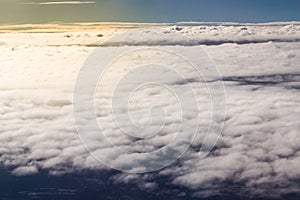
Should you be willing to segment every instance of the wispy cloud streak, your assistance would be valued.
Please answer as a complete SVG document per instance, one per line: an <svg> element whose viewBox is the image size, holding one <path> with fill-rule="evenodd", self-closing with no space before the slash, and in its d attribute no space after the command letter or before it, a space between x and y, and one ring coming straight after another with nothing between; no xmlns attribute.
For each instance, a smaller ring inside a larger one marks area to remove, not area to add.
<svg viewBox="0 0 300 200"><path fill-rule="evenodd" d="M38 5L71 5L86 4L95 4L95 1L52 1L50 2L39 2L41 3L35 2L24 3L22 4Z"/></svg>

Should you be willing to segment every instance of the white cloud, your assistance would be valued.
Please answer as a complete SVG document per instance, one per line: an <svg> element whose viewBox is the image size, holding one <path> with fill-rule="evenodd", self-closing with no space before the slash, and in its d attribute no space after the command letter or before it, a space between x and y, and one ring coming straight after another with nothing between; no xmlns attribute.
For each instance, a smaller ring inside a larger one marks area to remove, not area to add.
<svg viewBox="0 0 300 200"><path fill-rule="evenodd" d="M23 176L28 175L35 174L39 171L38 170L36 166L23 166L25 167L21 166L23 167L19 167L13 170L12 173L13 174L19 176Z"/></svg>
<svg viewBox="0 0 300 200"><path fill-rule="evenodd" d="M299 192L299 181L300 149L299 125L300 105L299 75L300 47L298 43L270 43L237 45L233 44L226 44L214 46L204 47L218 66L223 76L227 77L225 83L227 94L227 117L223 134L212 155L204 160L200 159L197 152L201 143L201 139L195 141L194 148L190 149L180 161L180 165L174 165L161 171L156 175L149 177L142 175L118 175L113 177L113 181L126 183L133 182L140 184L142 188L152 189L157 187L155 180L157 176L166 175L172 178L174 184L181 185L194 189L197 196L208 196L221 192L225 184L229 182L238 184L252 194L277 195L292 191ZM9 44L0 47L2 67L0 69L1 80L0 103L0 161L1 165L14 167L13 174L22 175L37 173L39 169L48 170L53 174L58 174L78 169L108 169L104 165L100 165L82 146L76 133L72 113L72 87L77 73L82 63L93 49L89 47L77 46L48 46L44 45L34 46L18 46L12 52L9 41L4 39ZM166 128L164 134L147 141L133 140L129 137L123 135L110 120L108 109L104 106L96 110L97 115L105 125L105 131L110 139L116 144L129 151L150 151L168 143L176 131L177 121L171 121ZM99 140L94 140L95 147L93 151L110 155L121 165L129 158L115 155L115 149L109 148ZM208 106L207 102L203 102L203 123L200 128L204 129ZM200 47L186 47L178 46L173 48L193 51L196 57ZM299 27L281 28L283 33L288 29L296 37L299 32ZM141 96L149 98L153 95L162 93L162 91L145 91ZM109 99L103 98L96 101L99 105L105 104ZM62 42L66 40L62 35L51 35L57 38L61 37ZM166 95L162 94L160 100L171 99ZM49 34L39 40L52 39ZM14 42L13 37L21 37L11 34L9 39ZM108 47L106 51L114 51L114 48ZM140 110L146 105L142 105L136 110ZM82 119L81 123L85 123L87 119ZM201 94L206 93L199 88ZM34 38L41 36L30 35ZM197 30L194 26L191 30Z"/></svg>
<svg viewBox="0 0 300 200"><path fill-rule="evenodd" d="M39 5L72 5L87 4L95 4L95 1L50 1L48 2L31 2L25 3L23 4Z"/></svg>

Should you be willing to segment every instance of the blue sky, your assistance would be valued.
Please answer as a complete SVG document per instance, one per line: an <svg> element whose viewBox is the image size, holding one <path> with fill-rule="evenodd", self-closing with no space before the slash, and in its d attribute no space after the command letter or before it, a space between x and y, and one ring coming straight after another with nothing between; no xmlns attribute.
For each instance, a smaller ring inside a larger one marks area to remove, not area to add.
<svg viewBox="0 0 300 200"><path fill-rule="evenodd" d="M300 0L90 0L74 2L70 0L0 0L0 23L38 23L61 22L84 22L107 21L124 21L147 22L166 22L189 21L201 21L210 22L223 21L246 22L292 21L300 21ZM62 3L50 3L54 1Z"/></svg>

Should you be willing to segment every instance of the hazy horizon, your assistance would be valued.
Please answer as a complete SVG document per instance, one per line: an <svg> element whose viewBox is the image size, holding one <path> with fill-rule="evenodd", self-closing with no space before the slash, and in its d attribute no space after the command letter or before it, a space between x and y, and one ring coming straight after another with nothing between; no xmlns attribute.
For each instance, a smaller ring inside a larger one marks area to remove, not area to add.
<svg viewBox="0 0 300 200"><path fill-rule="evenodd" d="M274 24L278 23L279 24L300 23L300 20L289 20L285 21L275 21L255 22L248 22L228 21L185 21L165 22L150 22L130 21L77 21L71 22L57 21L43 22L39 22L33 23L35 22L29 23L0 23L0 25L51 25L66 25L71 24L69 25L82 24L164 24L169 25L176 24L180 25L181 24L192 24L190 25L197 24L205 24L203 25L212 24L212 25L225 24L223 25L230 24L228 25L235 24L247 25L258 24Z"/></svg>

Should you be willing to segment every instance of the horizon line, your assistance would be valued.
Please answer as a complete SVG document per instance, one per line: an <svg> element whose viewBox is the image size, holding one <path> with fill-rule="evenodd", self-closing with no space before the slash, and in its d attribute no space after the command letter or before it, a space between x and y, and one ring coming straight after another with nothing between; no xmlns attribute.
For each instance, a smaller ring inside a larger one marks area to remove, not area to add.
<svg viewBox="0 0 300 200"><path fill-rule="evenodd" d="M45 25L69 25L76 24L80 25L89 24L179 24L177 25L184 24L226 24L238 24L242 25L261 24L285 24L292 23L299 24L300 26L300 21L293 20L291 21L277 21L257 22L247 22L227 21L187 21L167 22L148 22L128 21L98 21L70 22L56 21L44 23L0 23L0 26L6 26L4 25L12 26L17 25L15 26L22 25L30 25L34 26Z"/></svg>

